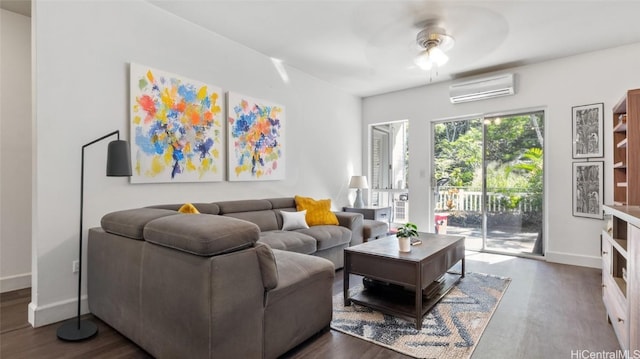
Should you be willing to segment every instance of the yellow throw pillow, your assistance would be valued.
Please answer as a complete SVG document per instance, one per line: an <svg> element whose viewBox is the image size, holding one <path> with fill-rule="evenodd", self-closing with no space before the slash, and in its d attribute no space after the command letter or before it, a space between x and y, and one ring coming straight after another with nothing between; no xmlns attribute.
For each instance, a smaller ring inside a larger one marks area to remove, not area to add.
<svg viewBox="0 0 640 359"><path fill-rule="evenodd" d="M306 210L307 211L305 219L309 226L322 225L338 225L339 223L335 214L331 210L331 199L315 200L308 197L295 196L296 207L298 211Z"/></svg>
<svg viewBox="0 0 640 359"><path fill-rule="evenodd" d="M194 205L190 203L186 203L180 207L178 211L179 213L194 214L198 214L200 213Z"/></svg>

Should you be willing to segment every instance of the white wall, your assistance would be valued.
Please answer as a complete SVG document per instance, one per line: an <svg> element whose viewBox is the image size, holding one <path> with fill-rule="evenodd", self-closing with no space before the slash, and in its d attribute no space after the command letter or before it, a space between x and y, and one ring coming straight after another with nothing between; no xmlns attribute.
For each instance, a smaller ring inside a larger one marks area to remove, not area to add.
<svg viewBox="0 0 640 359"><path fill-rule="evenodd" d="M22 15L0 9L0 68L1 87L0 95L0 213L0 292L4 292L29 287L31 283L31 197L31 159L32 155L31 104L31 19Z"/></svg>
<svg viewBox="0 0 640 359"><path fill-rule="evenodd" d="M431 122L435 120L478 114L501 112L535 107L545 109L545 181L546 198L545 215L546 219L545 244L547 260L557 262L596 267L600 267L599 238L601 221L572 216L572 205L571 106L603 102L605 115L605 203L611 203L613 194L611 169L612 159L612 108L628 90L640 87L640 43L528 66L514 68L509 71L517 75L517 94L514 96L454 105L448 100L448 82L363 99L363 138L367 138L369 124L405 119L410 119L410 219L422 228L433 227L430 212L433 199L430 188L432 140L430 136ZM365 150L364 165L369 168Z"/></svg>
<svg viewBox="0 0 640 359"><path fill-rule="evenodd" d="M335 209L348 203L350 193L347 186L350 175L361 173L361 100L288 66L290 84L283 83L268 57L196 26L142 1L110 2L35 1L32 18L35 24L36 84L36 104L35 111L37 139L34 199L34 290L29 312L30 324L38 326L74 316L77 279L71 272L71 261L77 258L79 205L79 182L81 145L118 128L128 138L129 98L128 63L135 62L222 87L223 91L233 90L251 96L270 100L286 106L286 181L130 185L127 179L104 177L107 140L86 149L85 186L85 228L97 226L102 215L115 210L160 203L180 203L190 201L211 201L301 195L333 199ZM211 21L223 21L215 14L211 14Z"/></svg>

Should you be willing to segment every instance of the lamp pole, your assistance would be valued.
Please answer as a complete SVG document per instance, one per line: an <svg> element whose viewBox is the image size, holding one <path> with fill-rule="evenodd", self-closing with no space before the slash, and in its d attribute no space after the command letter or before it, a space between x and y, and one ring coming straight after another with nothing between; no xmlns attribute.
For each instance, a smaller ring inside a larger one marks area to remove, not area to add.
<svg viewBox="0 0 640 359"><path fill-rule="evenodd" d="M130 162L127 141L120 141L119 130L117 130L92 141L82 146L81 163L80 208L79 237L79 256L78 287L77 316L75 320L68 321L60 326L57 330L57 337L62 340L69 341L79 341L91 338L97 334L98 329L95 323L89 320L81 320L81 301L82 265L83 221L84 166L84 160L85 148L114 135L117 135L117 140L110 142L107 161L107 176L131 176ZM126 158L122 157L126 154ZM128 166L128 173L126 169Z"/></svg>

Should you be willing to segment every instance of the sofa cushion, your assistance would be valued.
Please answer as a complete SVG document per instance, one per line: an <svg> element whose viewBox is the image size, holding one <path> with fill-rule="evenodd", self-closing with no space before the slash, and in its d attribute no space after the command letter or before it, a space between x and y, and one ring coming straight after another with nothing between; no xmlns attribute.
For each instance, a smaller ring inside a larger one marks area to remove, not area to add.
<svg viewBox="0 0 640 359"><path fill-rule="evenodd" d="M200 213L194 205L190 203L186 203L178 209L178 213L193 214L198 214Z"/></svg>
<svg viewBox="0 0 640 359"><path fill-rule="evenodd" d="M272 250L278 266L278 285L272 290L267 292L267 307L271 306L275 303L302 288L309 286L314 287L318 281L330 281L332 284L335 274L335 270L331 261L318 257L310 257L288 251Z"/></svg>
<svg viewBox="0 0 640 359"><path fill-rule="evenodd" d="M255 211L268 210L272 209L271 201L265 200L237 200L235 201L228 201L218 202L214 203L220 208L220 214Z"/></svg>
<svg viewBox="0 0 640 359"><path fill-rule="evenodd" d="M312 237L297 231L287 231L275 230L273 231L265 231L260 233L260 238L259 242L269 245L271 248L276 249L300 253L307 254L312 254L316 252L317 248L317 241Z"/></svg>
<svg viewBox="0 0 640 359"><path fill-rule="evenodd" d="M205 214L209 214L216 215L220 212L219 208L216 204L210 203L191 203L200 213ZM179 204L169 204L157 205L147 206L147 208L169 209L170 210L177 211L185 204L183 203Z"/></svg>
<svg viewBox="0 0 640 359"><path fill-rule="evenodd" d="M330 225L321 225L319 226L314 226L307 229L300 229L295 231L299 233L303 233L312 237L317 241L317 251L322 250L345 244L351 243L351 231L345 227Z"/></svg>
<svg viewBox="0 0 640 359"><path fill-rule="evenodd" d="M296 207L296 203L294 198L290 197L285 197L281 198L275 198L265 199L271 203L273 209L292 208L293 208L294 211Z"/></svg>
<svg viewBox="0 0 640 359"><path fill-rule="evenodd" d="M272 290L266 292L266 297L263 326L266 337L264 344L264 353L263 358L276 358L329 325L332 318L332 289L335 272L333 264L324 258L303 255L296 253L273 250L278 266L279 281L277 287ZM325 354L318 357L332 357Z"/></svg>
<svg viewBox="0 0 640 359"><path fill-rule="evenodd" d="M145 225L152 220L167 216L172 216L177 214L175 211L166 209L150 208L137 208L135 209L124 210L109 213L103 216L101 220L101 225L105 232L106 232L134 239L143 240L143 230Z"/></svg>
<svg viewBox="0 0 640 359"><path fill-rule="evenodd" d="M276 215L276 212L272 210L259 210L257 211L239 212L227 213L223 214L223 216L236 218L251 222L255 224L259 227L261 231L267 231L280 229Z"/></svg>
<svg viewBox="0 0 640 359"><path fill-rule="evenodd" d="M281 211L280 213L282 217L283 221L282 230L286 231L309 228L306 222L305 215L306 217L306 210L295 212Z"/></svg>
<svg viewBox="0 0 640 359"><path fill-rule="evenodd" d="M306 218L308 225L312 226L319 225L338 225L339 222L336 216L331 210L331 199L315 200L312 198L299 196L295 196L296 207L298 211L307 210Z"/></svg>
<svg viewBox="0 0 640 359"><path fill-rule="evenodd" d="M278 286L265 294L264 329L268 336L264 343L264 358L277 358L291 348L302 342L310 336L329 326L332 314L332 289L335 270L331 262L323 258L303 255L296 253L273 250L278 266Z"/></svg>
<svg viewBox="0 0 640 359"><path fill-rule="evenodd" d="M294 207L287 207L279 208L275 210L274 211L276 215L276 219L278 224L278 229L284 228L283 227L284 222L283 219L282 212L297 212L297 210L294 203ZM305 224L306 222L306 213L305 215Z"/></svg>
<svg viewBox="0 0 640 359"><path fill-rule="evenodd" d="M144 229L144 237L146 241L202 256L212 256L235 251L250 247L259 239L260 230L255 224L237 219L220 216L214 216L206 214L177 214L173 216L160 218L149 222Z"/></svg>

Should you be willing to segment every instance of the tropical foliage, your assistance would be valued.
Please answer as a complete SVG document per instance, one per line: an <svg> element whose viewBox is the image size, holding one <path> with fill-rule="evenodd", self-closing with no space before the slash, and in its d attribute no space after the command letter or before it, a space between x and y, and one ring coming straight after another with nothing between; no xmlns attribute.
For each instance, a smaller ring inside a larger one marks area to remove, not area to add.
<svg viewBox="0 0 640 359"><path fill-rule="evenodd" d="M536 208L541 208L543 183L543 129L542 112L503 118L491 118L444 122L435 125L435 138L434 153L436 178L440 184L457 187L465 187L471 190L481 191L482 186L483 140L484 138L484 160L486 164L486 187L489 192L500 193L504 208L515 209L524 196L528 196Z"/></svg>

